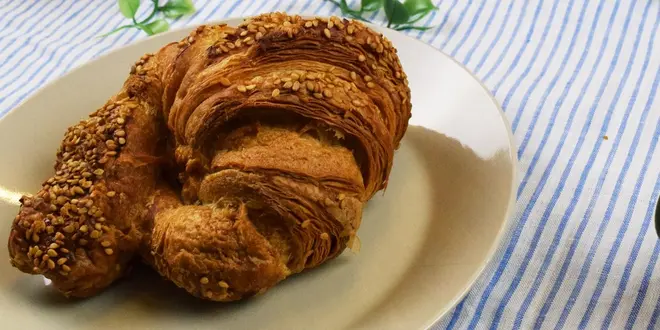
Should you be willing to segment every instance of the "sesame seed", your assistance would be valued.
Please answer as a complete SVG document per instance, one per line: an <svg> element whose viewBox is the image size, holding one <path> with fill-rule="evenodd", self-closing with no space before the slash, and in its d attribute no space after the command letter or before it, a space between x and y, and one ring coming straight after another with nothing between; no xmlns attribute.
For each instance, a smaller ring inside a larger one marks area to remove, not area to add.
<svg viewBox="0 0 660 330"><path fill-rule="evenodd" d="M364 62L366 59L367 58L363 55L359 55L358 59L360 62Z"/></svg>
<svg viewBox="0 0 660 330"><path fill-rule="evenodd" d="M72 190L73 192L81 195L85 194L84 190L80 187L76 186L72 188Z"/></svg>
<svg viewBox="0 0 660 330"><path fill-rule="evenodd" d="M364 78L364 80L368 82L371 81L372 81L372 77L368 75L365 75Z"/></svg>
<svg viewBox="0 0 660 330"><path fill-rule="evenodd" d="M68 261L68 259L66 258L60 258L57 260L57 264L60 265L62 265Z"/></svg>
<svg viewBox="0 0 660 330"><path fill-rule="evenodd" d="M350 74L350 76L352 80L356 80L357 79L357 75L353 70Z"/></svg>
<svg viewBox="0 0 660 330"><path fill-rule="evenodd" d="M52 243L49 245L49 249L55 249L59 248L59 245L56 243Z"/></svg>
<svg viewBox="0 0 660 330"><path fill-rule="evenodd" d="M240 34L241 37L243 37L247 35L248 33L248 31L242 31Z"/></svg>
<svg viewBox="0 0 660 330"><path fill-rule="evenodd" d="M317 92L313 94L314 97L319 99L323 98L323 94L322 94L318 92Z"/></svg>
<svg viewBox="0 0 660 330"><path fill-rule="evenodd" d="M245 92L247 91L246 86L242 85L238 85L237 88L240 92Z"/></svg>
<svg viewBox="0 0 660 330"><path fill-rule="evenodd" d="M306 228L309 227L310 223L311 225L311 220L306 220L302 222L301 226L302 228Z"/></svg>
<svg viewBox="0 0 660 330"><path fill-rule="evenodd" d="M308 90L308 91L313 92L315 87L315 84L311 81L307 81L306 86Z"/></svg>
<svg viewBox="0 0 660 330"><path fill-rule="evenodd" d="M356 106L360 106L363 104L358 100L354 100L353 99L352 104Z"/></svg>
<svg viewBox="0 0 660 330"><path fill-rule="evenodd" d="M263 37L263 33L261 32L257 32L255 36L255 40L259 40Z"/></svg>
<svg viewBox="0 0 660 330"><path fill-rule="evenodd" d="M116 194L116 192L114 191L109 191L105 194L109 197L114 197Z"/></svg>
<svg viewBox="0 0 660 330"><path fill-rule="evenodd" d="M367 87L372 88L376 87L374 86L376 85L372 82L368 82L367 85Z"/></svg>
<svg viewBox="0 0 660 330"><path fill-rule="evenodd" d="M53 262L53 261L49 259L48 261L47 259L47 264L49 269L51 269L51 270L55 268L56 264L55 266L55 262Z"/></svg>
<svg viewBox="0 0 660 330"><path fill-rule="evenodd" d="M203 277L200 279L200 283L203 284L207 284L209 283L209 279L207 277Z"/></svg>
<svg viewBox="0 0 660 330"><path fill-rule="evenodd" d="M327 38L331 38L331 34L330 30L326 28L325 30L324 28L324 34Z"/></svg>
<svg viewBox="0 0 660 330"><path fill-rule="evenodd" d="M65 248L61 248L60 251L62 253L68 254L70 252L69 250Z"/></svg>
<svg viewBox="0 0 660 330"><path fill-rule="evenodd" d="M86 225L82 225L79 229L79 231L84 233L88 232L88 226Z"/></svg>
<svg viewBox="0 0 660 330"><path fill-rule="evenodd" d="M37 258L39 258L43 253L44 252L36 247L35 248L34 256Z"/></svg>
<svg viewBox="0 0 660 330"><path fill-rule="evenodd" d="M38 243L40 239L40 238L37 234L33 234L32 237L32 241L36 243Z"/></svg>
<svg viewBox="0 0 660 330"><path fill-rule="evenodd" d="M126 142L127 141L123 138L119 138L118 140L119 144L124 145Z"/></svg>
<svg viewBox="0 0 660 330"><path fill-rule="evenodd" d="M298 80L299 80L300 76L296 73L292 73L291 75L291 79L295 81Z"/></svg>
<svg viewBox="0 0 660 330"><path fill-rule="evenodd" d="M312 27L312 25L313 25L311 21L307 21L304 26L308 28Z"/></svg>
<svg viewBox="0 0 660 330"><path fill-rule="evenodd" d="M62 229L67 233L71 233L75 230L73 225L71 224L67 226Z"/></svg>
<svg viewBox="0 0 660 330"><path fill-rule="evenodd" d="M208 298L212 298L213 296L213 292L211 290L207 290L205 293L205 296Z"/></svg>
<svg viewBox="0 0 660 330"><path fill-rule="evenodd" d="M220 82L223 86L228 87L232 84L231 83L229 79L225 77L222 77L220 80Z"/></svg>
<svg viewBox="0 0 660 330"><path fill-rule="evenodd" d="M48 226L46 229L48 234L52 234L54 231L54 227L52 226Z"/></svg>
<svg viewBox="0 0 660 330"><path fill-rule="evenodd" d="M330 89L326 89L323 91L323 95L326 97L331 98L333 94L332 93Z"/></svg>
<svg viewBox="0 0 660 330"><path fill-rule="evenodd" d="M319 23L317 20L313 20L315 21L312 21L313 26L316 27L317 27Z"/></svg>
<svg viewBox="0 0 660 330"><path fill-rule="evenodd" d="M125 121L124 119L120 117L121 118L117 118L116 122L121 125L122 124L126 123L125 122Z"/></svg>
<svg viewBox="0 0 660 330"><path fill-rule="evenodd" d="M121 137L125 136L125 131L123 130L116 130L114 134L119 137Z"/></svg>
<svg viewBox="0 0 660 330"><path fill-rule="evenodd" d="M228 283L226 283L226 282L222 280L218 282L218 286L224 289L230 288L229 287Z"/></svg>
<svg viewBox="0 0 660 330"><path fill-rule="evenodd" d="M334 27L334 23L333 21L329 21L327 25L327 26L329 29Z"/></svg>
<svg viewBox="0 0 660 330"><path fill-rule="evenodd" d="M91 238L96 239L100 237L101 236L101 232L96 230L93 230L90 235Z"/></svg>
<svg viewBox="0 0 660 330"><path fill-rule="evenodd" d="M71 270L71 268L67 265L63 264L65 265L61 265L62 270L66 272L70 272ZM68 274L62 274L66 276Z"/></svg>
<svg viewBox="0 0 660 330"><path fill-rule="evenodd" d="M80 239L79 242L79 244L84 246L84 245L88 244L88 241L85 239Z"/></svg>
<svg viewBox="0 0 660 330"><path fill-rule="evenodd" d="M324 234L323 232L320 236L320 238L323 240L329 240L329 236L328 234L324 232Z"/></svg>
<svg viewBox="0 0 660 330"><path fill-rule="evenodd" d="M293 85L294 84L290 81L288 81L284 83L283 87L287 89L291 88Z"/></svg>
<svg viewBox="0 0 660 330"><path fill-rule="evenodd" d="M295 81L292 86L292 90L294 91L298 91L300 87L300 83L297 81Z"/></svg>
<svg viewBox="0 0 660 330"><path fill-rule="evenodd" d="M349 34L353 34L354 30L354 26L353 25L349 25L347 28L347 33Z"/></svg>
<svg viewBox="0 0 660 330"><path fill-rule="evenodd" d="M251 85L245 86L246 90L252 90L257 86L253 84Z"/></svg>
<svg viewBox="0 0 660 330"><path fill-rule="evenodd" d="M280 95L280 90L278 89L274 89L272 92L272 97L276 97Z"/></svg>
<svg viewBox="0 0 660 330"><path fill-rule="evenodd" d="M355 39L351 36L349 35L347 36L345 36L345 40L349 42L351 42Z"/></svg>
<svg viewBox="0 0 660 330"><path fill-rule="evenodd" d="M56 251L52 249L50 249L47 251L47 255L50 257L57 257L58 255Z"/></svg>
<svg viewBox="0 0 660 330"><path fill-rule="evenodd" d="M104 252L108 255L113 255L114 252L113 249L109 248L105 248L107 249L104 249Z"/></svg>

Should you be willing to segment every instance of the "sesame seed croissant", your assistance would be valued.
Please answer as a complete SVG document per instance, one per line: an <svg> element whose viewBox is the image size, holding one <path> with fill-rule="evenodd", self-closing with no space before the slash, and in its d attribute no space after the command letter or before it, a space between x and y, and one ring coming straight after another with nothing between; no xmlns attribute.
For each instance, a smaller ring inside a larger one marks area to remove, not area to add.
<svg viewBox="0 0 660 330"><path fill-rule="evenodd" d="M288 276L319 265L335 257L355 241L364 205L376 192L386 187L395 149L406 131L411 109L409 88L394 48L388 40L358 22L337 18L309 19L274 12L251 18L237 27L222 25L200 26L184 40L167 45L154 54L144 55L133 67L122 89L87 119L68 129L57 155L54 174L36 195L24 196L9 237L10 263L23 272L44 275L66 296L84 297L96 294L124 275L131 261L140 258L166 278L196 297L217 301L232 301L262 293Z"/></svg>

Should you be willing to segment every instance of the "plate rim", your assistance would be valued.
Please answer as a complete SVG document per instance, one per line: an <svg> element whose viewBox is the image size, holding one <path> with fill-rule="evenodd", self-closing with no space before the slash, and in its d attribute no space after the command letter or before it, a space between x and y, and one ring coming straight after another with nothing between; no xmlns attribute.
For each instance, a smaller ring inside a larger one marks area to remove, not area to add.
<svg viewBox="0 0 660 330"><path fill-rule="evenodd" d="M439 310L432 318L424 322L423 328L428 329L440 322L472 289L479 277L483 275L486 268L493 262L496 252L503 243L504 235L514 222L512 218L517 198L517 190L519 185L517 169L519 164L515 139L510 122L506 116L502 107L495 97L480 79L462 63L440 50L418 39L396 30L369 22L361 22L370 28L381 32L386 29L391 33L395 33L424 46L444 57L459 67L477 83L490 99L497 110L507 135L509 159L511 163L511 178L508 204L500 227L487 253L487 257L482 262L476 273L467 281L467 285L447 304L447 308L443 311ZM191 31L200 25L212 25L221 24L233 21L245 20L260 15L256 14L248 16L235 16L178 27L156 35L145 37L117 47L97 57L89 59L41 86L29 96L22 100L13 108L7 111L0 119L0 127L9 118L17 112L29 101L44 90L57 84L66 77L82 70L93 63L103 58L111 56L137 44L145 42L154 38L159 38L184 31ZM299 16L309 18L317 17L321 18L336 17L351 19L340 15L325 16L321 15L307 15L299 12Z"/></svg>

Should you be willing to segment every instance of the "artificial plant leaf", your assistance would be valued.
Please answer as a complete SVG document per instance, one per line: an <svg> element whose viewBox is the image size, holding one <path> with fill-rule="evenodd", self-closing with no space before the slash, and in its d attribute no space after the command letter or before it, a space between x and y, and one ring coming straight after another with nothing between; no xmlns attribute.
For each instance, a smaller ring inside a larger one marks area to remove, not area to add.
<svg viewBox="0 0 660 330"><path fill-rule="evenodd" d="M434 28L433 26L421 26L405 25L401 25L394 28L394 29L398 31L410 30L414 30L425 31Z"/></svg>
<svg viewBox="0 0 660 330"><path fill-rule="evenodd" d="M118 0L118 5L122 14L127 18L132 19L135 15L140 5L140 0Z"/></svg>
<svg viewBox="0 0 660 330"><path fill-rule="evenodd" d="M160 8L160 10L166 17L171 18L176 18L194 13L196 10L191 0L169 0L165 5Z"/></svg>
<svg viewBox="0 0 660 330"><path fill-rule="evenodd" d="M166 20L162 19L158 19L146 24L142 25L143 30L149 34L150 35L152 35L160 33L168 30L169 28L169 24Z"/></svg>
<svg viewBox="0 0 660 330"><path fill-rule="evenodd" d="M412 23L417 21L424 17L432 11L439 9L429 0L405 0L403 4L407 10L410 16L408 23Z"/></svg>
<svg viewBox="0 0 660 330"><path fill-rule="evenodd" d="M362 0L361 3L361 11L364 12L370 12L378 10L382 5L383 4L383 0Z"/></svg>
<svg viewBox="0 0 660 330"><path fill-rule="evenodd" d="M388 26L392 24L406 24L409 20L410 16L407 10L402 3L396 0L384 0L384 4L383 4L386 15L388 19Z"/></svg>

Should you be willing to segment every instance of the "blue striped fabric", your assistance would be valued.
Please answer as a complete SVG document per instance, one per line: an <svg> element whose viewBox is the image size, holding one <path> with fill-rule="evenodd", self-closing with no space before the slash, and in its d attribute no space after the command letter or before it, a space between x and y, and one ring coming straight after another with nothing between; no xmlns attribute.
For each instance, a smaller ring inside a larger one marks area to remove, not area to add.
<svg viewBox="0 0 660 330"><path fill-rule="evenodd" d="M411 31L407 34L437 47L467 66L490 88L510 119L518 145L520 187L514 219L493 260L467 296L434 327L438 329L551 329L572 328L653 329L659 327L660 303L660 246L652 228L653 203L660 194L660 101L656 99L660 79L660 3L656 0L625 1L611 0L464 0L433 1L441 8L419 23L435 27L425 32ZM0 13L0 116L4 115L41 86L77 66L118 47L145 37L141 31L125 30L105 38L95 37L125 23L113 0L3 0ZM323 15L340 14L338 8L327 1L311 0L214 1L197 0L198 13L175 21L173 27L195 25L206 21L273 11ZM369 17L374 21L383 23L382 12ZM148 8L139 10L144 16Z"/></svg>

